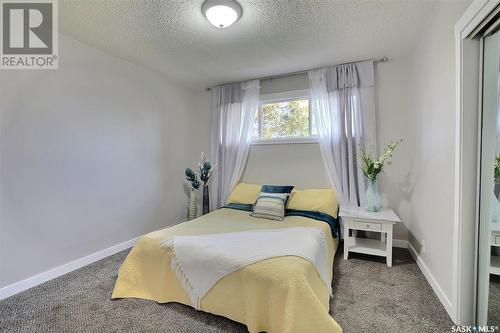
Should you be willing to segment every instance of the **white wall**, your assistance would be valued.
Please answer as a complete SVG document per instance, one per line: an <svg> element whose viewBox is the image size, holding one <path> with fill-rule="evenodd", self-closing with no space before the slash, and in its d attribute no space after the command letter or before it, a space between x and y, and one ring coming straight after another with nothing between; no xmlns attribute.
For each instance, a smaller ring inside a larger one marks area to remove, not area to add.
<svg viewBox="0 0 500 333"><path fill-rule="evenodd" d="M454 203L454 165L455 105L455 64L454 25L470 2L459 1L451 2L439 2L434 11L420 42L410 56L409 105L408 103L413 140L413 152L412 189L410 193L411 215L409 227L409 241L419 253L422 260L448 300L452 298L452 274ZM425 248L421 249L424 240Z"/></svg>
<svg viewBox="0 0 500 333"><path fill-rule="evenodd" d="M394 155L394 164L386 169L385 175L380 178L380 190L383 196L384 206L389 206L395 209L405 223L409 220L409 176L411 168L411 158L412 154L408 115L406 86L400 83L408 79L408 65L405 59L395 58L388 63L376 64L375 72L376 86L377 138L379 145L403 138L404 143ZM275 144L271 145L252 145L250 152L249 159L241 181L258 183L269 182L279 183L292 182L296 186L301 188L314 187L328 187L329 184L318 144ZM263 81L261 95L292 90L309 89L309 82L306 74L283 78ZM408 239L405 225L400 225L395 228L395 238L404 240Z"/></svg>
<svg viewBox="0 0 500 333"><path fill-rule="evenodd" d="M380 154L390 141L403 140L392 157L392 165L386 166L384 171L379 178L379 187L383 200L383 206L392 207L404 223L394 227L394 238L407 240L407 226L411 221L410 194L412 189L411 176L413 153L413 140L411 136L411 124L409 119L408 96L407 86L403 83L408 81L408 63L407 58L391 58L389 63L377 64L375 68L376 92L377 140Z"/></svg>
<svg viewBox="0 0 500 333"><path fill-rule="evenodd" d="M71 39L60 36L60 69L54 70L0 71L0 185L0 288L76 259L182 220L185 216L187 199L183 187L183 173L186 166L195 166L201 150L208 150L209 121L208 113L201 106L199 95L171 83L165 78L145 69L105 54Z"/></svg>
<svg viewBox="0 0 500 333"><path fill-rule="evenodd" d="M290 184L300 188L329 188L329 182L326 174L318 143L301 143L299 144L269 144L255 145L251 146L249 157L242 179L243 182L262 184Z"/></svg>

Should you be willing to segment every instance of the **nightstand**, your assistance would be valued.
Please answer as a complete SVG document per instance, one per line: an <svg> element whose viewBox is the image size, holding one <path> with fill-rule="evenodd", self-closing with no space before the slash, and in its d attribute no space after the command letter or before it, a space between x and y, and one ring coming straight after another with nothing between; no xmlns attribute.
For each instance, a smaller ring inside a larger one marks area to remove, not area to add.
<svg viewBox="0 0 500 333"><path fill-rule="evenodd" d="M392 252L393 226L397 223L401 223L400 219L392 209L384 208L378 212L370 212L363 208L355 206L341 206L339 214L342 219L344 227L344 260L347 260L349 252L353 252L366 254L387 257L387 266L392 267ZM380 240L376 239L370 239L351 236L351 230L356 230L376 232L380 233Z"/></svg>

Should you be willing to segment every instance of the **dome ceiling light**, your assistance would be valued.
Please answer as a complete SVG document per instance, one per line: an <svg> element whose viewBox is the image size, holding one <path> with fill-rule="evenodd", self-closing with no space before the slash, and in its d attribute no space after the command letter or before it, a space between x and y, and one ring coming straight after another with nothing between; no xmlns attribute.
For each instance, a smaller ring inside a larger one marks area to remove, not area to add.
<svg viewBox="0 0 500 333"><path fill-rule="evenodd" d="M218 28L226 28L233 24L237 20L241 17L242 9L238 2L231 0L206 0L202 5L202 12L203 14L211 24Z"/></svg>

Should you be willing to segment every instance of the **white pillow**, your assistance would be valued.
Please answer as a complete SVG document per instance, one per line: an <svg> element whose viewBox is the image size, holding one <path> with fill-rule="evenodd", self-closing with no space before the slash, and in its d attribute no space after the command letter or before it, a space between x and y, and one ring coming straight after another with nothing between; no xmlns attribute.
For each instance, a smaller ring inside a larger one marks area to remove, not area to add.
<svg viewBox="0 0 500 333"><path fill-rule="evenodd" d="M256 201L253 207L253 211L250 215L254 217L263 218L280 221L284 220L285 210L285 204L289 194L287 193L273 193L261 192L258 196Z"/></svg>

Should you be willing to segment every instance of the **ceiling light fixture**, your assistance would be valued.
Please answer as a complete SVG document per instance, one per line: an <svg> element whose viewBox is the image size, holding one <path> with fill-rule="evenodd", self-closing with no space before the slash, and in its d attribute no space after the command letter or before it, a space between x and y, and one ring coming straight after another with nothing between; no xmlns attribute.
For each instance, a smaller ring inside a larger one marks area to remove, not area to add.
<svg viewBox="0 0 500 333"><path fill-rule="evenodd" d="M202 12L203 14L211 24L218 28L226 28L233 24L237 20L241 17L242 9L238 2L234 0L206 0L202 5Z"/></svg>

